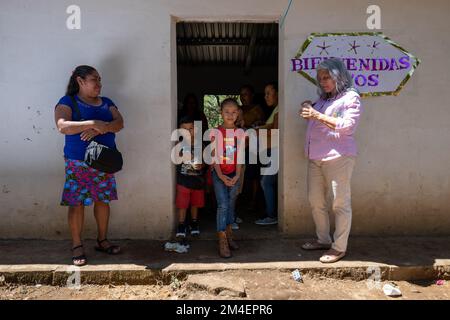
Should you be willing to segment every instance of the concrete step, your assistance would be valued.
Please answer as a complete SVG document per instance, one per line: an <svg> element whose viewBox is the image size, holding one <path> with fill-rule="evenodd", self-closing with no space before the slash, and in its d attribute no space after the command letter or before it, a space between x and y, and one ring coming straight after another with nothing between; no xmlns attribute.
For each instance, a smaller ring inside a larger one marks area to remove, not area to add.
<svg viewBox="0 0 450 320"><path fill-rule="evenodd" d="M321 251L304 251L299 248L305 239L288 239L246 240L240 241L241 249L235 252L233 258L224 260L217 256L217 241L199 240L190 242L191 248L190 253L182 254L163 251L164 241L129 240L115 241L122 246L123 253L114 257L93 251L94 241L84 241L89 264L79 268L70 265L70 243L65 241L21 240L0 240L0 284L9 283L35 285L36 284L65 286L69 283L94 284L127 284L132 285L155 284L159 282L168 283L174 278L183 279L188 275L228 270L291 270L299 269L302 273L313 277L318 276L341 279L361 280L377 277L381 280L405 280L450 279L450 237L425 237L373 238L353 237L346 258L334 264L323 264L317 260L322 255Z"/></svg>

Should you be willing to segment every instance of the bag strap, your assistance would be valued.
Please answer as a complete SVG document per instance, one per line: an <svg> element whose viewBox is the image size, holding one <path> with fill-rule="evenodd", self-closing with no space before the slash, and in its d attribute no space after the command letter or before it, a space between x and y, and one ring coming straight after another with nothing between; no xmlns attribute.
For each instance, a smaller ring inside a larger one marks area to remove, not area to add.
<svg viewBox="0 0 450 320"><path fill-rule="evenodd" d="M78 121L84 120L82 119L81 118L81 114L79 109L78 104L75 97L74 96L70 96L70 97L72 101L73 107L75 114L78 119Z"/></svg>
<svg viewBox="0 0 450 320"><path fill-rule="evenodd" d="M70 98L72 101L73 107L75 114L78 119L77 121L81 121L85 120L81 118L81 115L78 104L75 97L71 95ZM91 141L91 142L94 141L97 143L98 143L95 139L94 137Z"/></svg>

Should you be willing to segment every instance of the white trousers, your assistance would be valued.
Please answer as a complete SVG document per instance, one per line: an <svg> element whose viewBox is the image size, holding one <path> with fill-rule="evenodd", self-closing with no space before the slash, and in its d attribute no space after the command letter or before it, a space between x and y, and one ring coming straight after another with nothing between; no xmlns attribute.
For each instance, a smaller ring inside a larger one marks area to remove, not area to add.
<svg viewBox="0 0 450 320"><path fill-rule="evenodd" d="M315 223L318 242L324 244L332 244L332 248L341 252L346 252L347 248L348 239L351 227L352 214L351 203L351 178L356 158L352 156L343 156L336 159L325 161L310 160L308 166L308 198L312 211L313 218ZM335 215L335 230L333 238L333 242L330 236L330 228L329 213L327 209L327 194L331 187L332 194L332 210Z"/></svg>

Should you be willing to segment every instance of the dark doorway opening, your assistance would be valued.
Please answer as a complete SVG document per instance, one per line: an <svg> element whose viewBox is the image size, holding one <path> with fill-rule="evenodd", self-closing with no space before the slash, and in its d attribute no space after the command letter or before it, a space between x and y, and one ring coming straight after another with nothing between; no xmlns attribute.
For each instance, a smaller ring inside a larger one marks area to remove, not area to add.
<svg viewBox="0 0 450 320"><path fill-rule="evenodd" d="M264 121L270 116L272 109L267 106L264 99L264 85L270 82L278 81L279 23L216 22L179 22L176 26L177 56L177 83L178 105L178 120L185 114L184 105L189 97L195 96L198 106L201 111L204 125L210 128L215 127L220 123L220 112L218 106L221 100L228 96L239 97L242 86L251 85L254 89L254 96L253 103L259 105L263 112ZM235 232L236 238L247 239L264 238L278 235L278 229L276 225L266 226L255 225L254 221L265 216L265 203L264 194L259 183L244 178L244 184L236 206L236 216L243 220ZM199 212L199 218L201 233L200 238L216 238L216 211L213 185L208 185L206 195L206 207ZM186 221L189 222L189 210Z"/></svg>

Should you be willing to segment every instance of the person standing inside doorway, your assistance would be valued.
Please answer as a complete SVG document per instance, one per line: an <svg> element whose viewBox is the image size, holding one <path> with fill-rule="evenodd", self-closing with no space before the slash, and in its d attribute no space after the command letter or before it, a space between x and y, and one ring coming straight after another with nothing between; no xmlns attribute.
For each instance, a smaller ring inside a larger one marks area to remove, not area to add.
<svg viewBox="0 0 450 320"><path fill-rule="evenodd" d="M202 133L196 131L193 118L186 116L180 120L179 128L186 130L183 132L189 136L185 137L191 143L181 150L184 161L176 166L176 206L178 214L178 224L176 237L182 239L186 238L188 227L186 223L186 218L187 210L190 209L191 218L189 227L191 236L198 236L200 233L198 218L199 209L204 207L205 201L205 183L204 169L205 165L195 158L195 136Z"/></svg>
<svg viewBox="0 0 450 320"><path fill-rule="evenodd" d="M324 61L317 67L317 78L319 99L314 103L307 101L303 102L300 112L300 116L308 121L305 145L305 151L309 158L308 169L308 198L312 209L312 213L316 228L317 240L303 244L302 248L306 250L329 249L319 260L324 263L333 263L345 257L351 226L352 213L351 202L351 178L357 154L357 149L354 136L362 111L360 97L353 85L352 77L341 60L332 58ZM332 209L335 215L335 230L333 240L330 236L330 224L326 198L327 190L332 190Z"/></svg>
<svg viewBox="0 0 450 320"><path fill-rule="evenodd" d="M84 207L94 204L94 213L98 229L96 250L110 254L117 254L121 251L119 246L111 244L107 239L107 233L110 215L110 201L117 200L117 189L114 175L102 172L88 166L84 160L86 148L92 139L110 148L116 148L115 139L115 134L123 128L123 119L114 102L108 98L100 96L102 87L101 78L96 69L90 66L83 65L77 67L71 75L65 96L61 98L55 108L55 121L59 132L65 135L64 157L65 161L65 182L62 196L61 205L68 206L68 220L72 238L72 263L77 266L84 266L87 262L82 243L82 233L84 218ZM79 115L76 109L75 103L78 105Z"/></svg>
<svg viewBox="0 0 450 320"><path fill-rule="evenodd" d="M265 113L259 105L254 103L255 89L250 85L243 85L240 90L240 99L242 104L244 127L246 129L254 128L265 123ZM250 149L247 145L245 152L245 171L244 175L245 179L241 182L249 186L250 186L250 201L247 208L250 210L257 210L257 196L260 186L260 165L257 163L250 163Z"/></svg>
<svg viewBox="0 0 450 320"><path fill-rule="evenodd" d="M218 132L211 137L211 143L215 144L215 150L221 150L220 154L212 154L215 158L213 166L212 178L217 201L217 230L219 241L219 255L223 258L231 258L231 250L237 250L239 247L233 239L232 225L235 219L235 206L240 184L240 177L242 168L242 164L238 164L237 160L239 132L243 133L242 129L237 129L235 124L239 114L239 106L236 100L231 98L226 98L221 104L221 115L223 120L223 124L217 128ZM243 134L240 138L245 144L245 138Z"/></svg>
<svg viewBox="0 0 450 320"><path fill-rule="evenodd" d="M241 87L240 92L240 100L242 104L241 108L243 112L244 128L252 128L264 124L264 119L265 117L263 109L257 104L254 103L255 91L253 86L247 84Z"/></svg>
<svg viewBox="0 0 450 320"><path fill-rule="evenodd" d="M267 106L274 109L264 125L258 128L258 130L264 129L268 130L267 135L268 139L267 154L270 157L278 157L278 148L277 141L271 138L272 129L278 129L278 84L275 82L271 82L265 86L265 96L264 96ZM261 186L263 190L266 206L266 217L255 221L256 225L274 225L278 223L277 214L277 206L276 202L278 173L267 175L262 175L261 182Z"/></svg>

